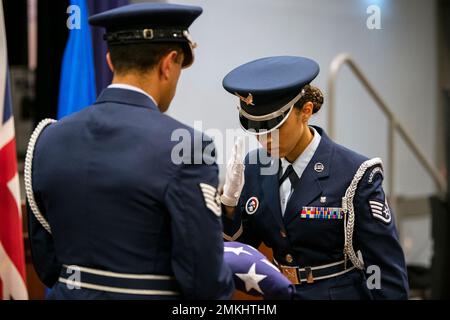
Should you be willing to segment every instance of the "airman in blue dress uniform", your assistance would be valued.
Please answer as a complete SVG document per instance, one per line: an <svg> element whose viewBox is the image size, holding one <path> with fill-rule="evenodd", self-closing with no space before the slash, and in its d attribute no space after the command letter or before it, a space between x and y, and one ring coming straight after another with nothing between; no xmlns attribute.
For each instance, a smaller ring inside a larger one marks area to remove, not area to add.
<svg viewBox="0 0 450 320"><path fill-rule="evenodd" d="M173 97L181 69L192 64L194 44L187 29L202 12L200 7L158 3L147 3L127 6L105 12L90 18L91 25L106 27L106 38L109 46L108 62L114 71L113 84L104 90L94 105L59 121L45 120L37 127L30 141L26 161L25 178L29 212L29 228L33 261L38 275L48 287L52 288L50 299L226 299L232 295L234 286L231 273L223 258L224 251L222 235L221 208L217 192L218 170L213 153L203 155L203 151L210 141L199 132L201 150L185 148L181 162L173 161L172 151L179 142L172 139L173 132L178 129L188 133L191 138L186 144L195 146L193 129L164 114Z"/></svg>
<svg viewBox="0 0 450 320"><path fill-rule="evenodd" d="M225 240L248 243L256 248L262 243L273 249L275 265L296 285L295 297L299 299L405 299L409 296L404 256L398 237L393 213L388 204L382 185L384 174L380 158L369 159L331 141L321 128L307 125L311 115L319 111L324 99L320 90L310 84L319 73L319 65L312 60L302 57L282 56L265 58L250 62L231 71L223 80L224 88L239 99L239 119L242 128L257 137L263 148L252 152L243 159L241 143L237 143L228 165L223 195L221 199L226 211L223 216Z"/></svg>

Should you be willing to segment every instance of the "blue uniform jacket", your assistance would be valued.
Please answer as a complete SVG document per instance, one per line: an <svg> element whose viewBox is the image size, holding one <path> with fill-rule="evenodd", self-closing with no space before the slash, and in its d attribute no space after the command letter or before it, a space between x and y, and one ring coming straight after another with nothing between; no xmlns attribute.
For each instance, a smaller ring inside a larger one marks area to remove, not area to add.
<svg viewBox="0 0 450 320"><path fill-rule="evenodd" d="M161 113L151 99L140 93L123 89L111 88L104 91L95 104L44 129L37 142L33 163L33 188L35 197L40 209L52 228L51 236L30 213L29 227L33 261L39 276L48 287L55 286L52 294L53 298L82 299L130 299L143 297L84 289L78 290L68 290L65 285L57 282L62 265L75 265L120 273L170 275L176 278L183 299L225 299L230 297L234 289L231 272L223 260L222 222L219 216L207 207L199 184L204 183L216 188L218 184L218 168L213 158L208 164L201 160L201 153L210 142L204 137L199 150L192 148L190 152L182 154L187 163L178 164L171 161L172 152L180 140L171 138L175 128L188 135L188 145L194 146L194 130ZM198 160L200 156L200 164L188 164L189 160ZM196 132L197 138L202 139L202 133Z"/></svg>
<svg viewBox="0 0 450 320"><path fill-rule="evenodd" d="M366 158L331 141L321 128L315 127L322 138L317 150L305 170L288 202L284 216L281 214L278 182L279 174L261 175L261 169L272 165L276 162L264 164L259 161L251 165L249 160L256 157L251 153L246 157L245 184L233 221L223 215L224 231L226 237L258 247L262 242L273 250L274 258L280 263L287 266L311 267L329 264L343 259L344 237L344 219L308 219L301 215L303 207L319 207L338 208L342 207L342 199L356 172ZM297 291L296 296L302 299L407 299L408 285L404 255L399 242L394 218L387 223L373 213L370 200L384 205L386 199L382 186L383 172L380 166L375 166L367 171L360 182L354 199L355 213L355 221L353 244L355 251L360 250L364 259L365 271L356 270L334 278L296 286ZM372 265L378 266L381 274L381 289L369 289L366 284L373 272ZM254 197L260 202L257 210L250 215L246 210L249 199ZM322 164L321 170L315 170L316 164Z"/></svg>

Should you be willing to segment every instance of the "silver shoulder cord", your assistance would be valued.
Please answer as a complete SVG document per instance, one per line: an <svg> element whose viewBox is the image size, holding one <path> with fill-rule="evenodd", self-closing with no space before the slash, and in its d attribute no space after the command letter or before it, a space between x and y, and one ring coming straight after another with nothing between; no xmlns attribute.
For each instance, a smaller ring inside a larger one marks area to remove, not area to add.
<svg viewBox="0 0 450 320"><path fill-rule="evenodd" d="M364 264L362 255L360 251L356 254L353 247L353 235L355 219L354 206L353 202L355 194L357 190L358 184L368 169L376 165L383 165L381 158L373 158L362 163L355 175L351 183L347 189L345 195L342 199L342 206L344 213L344 233L345 237L344 248L345 263L348 257L355 267L361 270L364 269Z"/></svg>
<svg viewBox="0 0 450 320"><path fill-rule="evenodd" d="M24 169L24 179L26 196L31 210L35 217L38 221L44 228L47 231L51 234L51 228L48 222L41 213L35 200L32 185L32 166L35 146L38 139L42 131L49 125L56 122L56 120L50 119L43 119L37 126L31 136L29 141L27 150L26 155Z"/></svg>

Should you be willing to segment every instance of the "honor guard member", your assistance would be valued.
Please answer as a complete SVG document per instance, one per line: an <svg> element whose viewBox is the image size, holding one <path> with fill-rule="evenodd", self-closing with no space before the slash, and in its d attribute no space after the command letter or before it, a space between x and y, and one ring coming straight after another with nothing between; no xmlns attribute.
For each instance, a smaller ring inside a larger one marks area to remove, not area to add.
<svg viewBox="0 0 450 320"><path fill-rule="evenodd" d="M224 88L239 99L239 122L244 130L256 136L263 148L250 153L242 163L242 144L237 143L228 165L224 190L221 200L227 210L223 217L225 240L245 242L257 248L262 242L273 250L275 264L296 286L295 297L301 299L405 299L409 296L404 256L397 234L393 213L388 204L382 185L384 174L380 158L369 159L331 141L321 128L307 125L310 117L320 109L323 102L323 96L320 90L309 83L320 73L318 63L303 57L282 56L261 59L243 65L230 72L223 80Z"/></svg>
<svg viewBox="0 0 450 320"><path fill-rule="evenodd" d="M90 17L90 23L95 26L105 27L109 51L107 60L114 73L113 84L102 92L95 104L58 122L46 120L39 124L31 138L26 160L26 187L30 216L30 236L33 261L39 277L49 287L53 288L50 299L229 299L234 287L230 270L224 262L220 200L216 190L218 183L218 170L214 156L202 156L203 150L210 141L204 136L199 148L182 154L182 163L171 160L172 150L180 141L172 141L171 136L179 128L194 138L194 130L164 114L173 98L181 70L191 65L194 59L193 51L194 45L187 29L202 12L200 7L157 3L146 3L122 7ZM194 144L194 139L190 138L187 145Z"/></svg>

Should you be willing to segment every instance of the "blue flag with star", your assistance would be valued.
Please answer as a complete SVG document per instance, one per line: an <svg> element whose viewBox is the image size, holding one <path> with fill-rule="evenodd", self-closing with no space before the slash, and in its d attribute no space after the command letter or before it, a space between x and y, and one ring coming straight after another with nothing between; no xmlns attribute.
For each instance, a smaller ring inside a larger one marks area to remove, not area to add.
<svg viewBox="0 0 450 320"><path fill-rule="evenodd" d="M254 296L261 296L265 299L274 300L290 300L295 290L294 285L279 271L277 267L267 260L265 256L255 248L245 244L237 242L224 242L224 259L232 271L236 289Z"/></svg>

